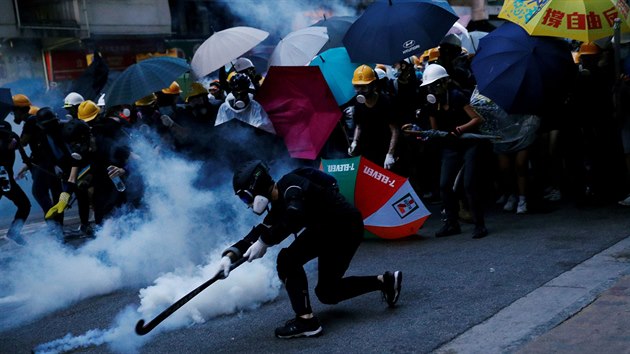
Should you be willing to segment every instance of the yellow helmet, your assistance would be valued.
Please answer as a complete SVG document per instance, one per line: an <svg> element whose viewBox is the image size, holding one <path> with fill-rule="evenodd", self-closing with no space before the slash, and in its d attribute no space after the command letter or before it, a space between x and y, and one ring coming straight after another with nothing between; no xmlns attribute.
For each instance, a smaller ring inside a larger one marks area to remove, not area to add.
<svg viewBox="0 0 630 354"><path fill-rule="evenodd" d="M29 99L26 95L21 94L17 94L12 97L13 101L13 105L17 107L30 107L31 103Z"/></svg>
<svg viewBox="0 0 630 354"><path fill-rule="evenodd" d="M352 85L366 85L376 80L376 75L374 70L369 66L364 64L355 69L352 80Z"/></svg>
<svg viewBox="0 0 630 354"><path fill-rule="evenodd" d="M579 52L580 56L583 55L591 55L600 53L600 47L596 45L596 44L592 42L587 42L589 43L584 43L580 45Z"/></svg>
<svg viewBox="0 0 630 354"><path fill-rule="evenodd" d="M79 105L78 112L78 118L86 122L93 121L91 120L95 119L100 112L100 108L94 102L90 100L86 100Z"/></svg>
<svg viewBox="0 0 630 354"><path fill-rule="evenodd" d="M140 99L135 102L135 106L149 106L154 104L157 100L157 96L153 93L151 93L151 94Z"/></svg>
<svg viewBox="0 0 630 354"><path fill-rule="evenodd" d="M191 86L191 88L186 98L186 102L188 102L189 98L200 95L207 95L208 91L202 84L197 82L193 82Z"/></svg>
<svg viewBox="0 0 630 354"><path fill-rule="evenodd" d="M173 95L180 94L182 91L179 84L175 81L173 81L169 87L161 90L163 94L171 94Z"/></svg>
<svg viewBox="0 0 630 354"><path fill-rule="evenodd" d="M36 106L31 105L29 110L28 113L30 115L36 115L40 108Z"/></svg>

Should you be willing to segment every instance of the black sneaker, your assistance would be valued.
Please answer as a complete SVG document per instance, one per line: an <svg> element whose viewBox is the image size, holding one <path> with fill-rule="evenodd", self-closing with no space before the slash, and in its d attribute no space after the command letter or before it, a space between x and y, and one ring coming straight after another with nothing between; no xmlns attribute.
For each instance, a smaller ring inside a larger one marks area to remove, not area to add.
<svg viewBox="0 0 630 354"><path fill-rule="evenodd" d="M89 237L95 236L94 235L94 230L91 225L87 224L81 224L79 228L79 231L83 233L85 235Z"/></svg>
<svg viewBox="0 0 630 354"><path fill-rule="evenodd" d="M402 272L396 271L392 273L388 271L383 274L383 287L382 291L383 297L389 306L390 307L394 307L398 300L400 295L402 279Z"/></svg>
<svg viewBox="0 0 630 354"><path fill-rule="evenodd" d="M442 227L442 228L435 233L435 237L444 237L449 236L456 235L461 233L461 229L459 223L455 222L446 222Z"/></svg>
<svg viewBox="0 0 630 354"><path fill-rule="evenodd" d="M313 317L309 319L304 319L300 317L297 317L286 322L284 326L275 329L275 334L277 338L287 339L301 337L309 337L316 336L320 335L323 329L316 317Z"/></svg>
<svg viewBox="0 0 630 354"><path fill-rule="evenodd" d="M475 228L472 235L473 240L474 239L479 239L484 237L488 235L488 230L483 226L479 226Z"/></svg>

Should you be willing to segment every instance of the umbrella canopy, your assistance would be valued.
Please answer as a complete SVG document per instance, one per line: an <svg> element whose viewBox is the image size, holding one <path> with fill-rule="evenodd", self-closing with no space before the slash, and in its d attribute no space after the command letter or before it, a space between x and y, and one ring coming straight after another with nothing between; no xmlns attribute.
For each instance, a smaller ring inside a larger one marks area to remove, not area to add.
<svg viewBox="0 0 630 354"><path fill-rule="evenodd" d="M436 47L447 32L458 18L446 0L377 0L354 22L344 37L343 42L353 62L370 62L388 64L392 64L430 48Z"/></svg>
<svg viewBox="0 0 630 354"><path fill-rule="evenodd" d="M256 97L272 121L278 135L283 138L291 156L297 158L315 160L317 156L339 120L342 114L319 68L307 66L291 67L284 67L272 66L269 71Z"/></svg>
<svg viewBox="0 0 630 354"><path fill-rule="evenodd" d="M574 39L585 42L589 42L599 38L613 35L614 18L622 19L622 32L630 31L630 9L627 1L611 0L552 0L542 1L520 0L506 0L498 17L506 19L523 27L530 35L550 36Z"/></svg>
<svg viewBox="0 0 630 354"><path fill-rule="evenodd" d="M12 111L13 106L13 102L11 92L9 88L0 88L0 120L4 120L7 115Z"/></svg>
<svg viewBox="0 0 630 354"><path fill-rule="evenodd" d="M333 48L319 54L316 58L311 61L310 65L319 67L327 83L335 98L338 105L343 105L355 96L355 91L352 82L353 73L356 68L362 64L358 63L352 63L346 49L342 47L340 48Z"/></svg>
<svg viewBox="0 0 630 354"><path fill-rule="evenodd" d="M347 31L357 18L358 17L352 16L335 16L328 18L324 17L324 19L319 21L311 26L323 26L327 28L327 32L329 39L327 43L323 46L319 53L321 53L329 49L333 48L342 47L344 46L342 41Z"/></svg>
<svg viewBox="0 0 630 354"><path fill-rule="evenodd" d="M237 26L220 31L213 34L198 48L193 57L191 64L193 73L198 77L202 77L209 74L241 56L267 38L269 33L265 31L250 27L241 26Z"/></svg>
<svg viewBox="0 0 630 354"><path fill-rule="evenodd" d="M320 50L329 40L326 27L317 26L319 27L307 27L290 33L278 43L271 55L269 62L269 66L298 66L307 65Z"/></svg>
<svg viewBox="0 0 630 354"><path fill-rule="evenodd" d="M391 172L360 156L346 159L322 160L322 169L336 178L339 184L340 191L362 214L366 230L382 238L389 239L395 239L416 234L430 214L407 179Z"/></svg>
<svg viewBox="0 0 630 354"><path fill-rule="evenodd" d="M493 101L509 113L538 114L542 112L547 105L556 103L565 96L572 83L576 73L576 67L573 60L568 43L557 38L529 36L524 29L513 23L507 22L480 40L478 51L472 62L472 69L477 81L479 92Z"/></svg>
<svg viewBox="0 0 630 354"><path fill-rule="evenodd" d="M138 63L132 65L122 72L106 91L106 103L107 107L132 103L141 98L154 92L167 87L181 75L190 70L188 63L184 59L169 57L157 57L144 60Z"/></svg>

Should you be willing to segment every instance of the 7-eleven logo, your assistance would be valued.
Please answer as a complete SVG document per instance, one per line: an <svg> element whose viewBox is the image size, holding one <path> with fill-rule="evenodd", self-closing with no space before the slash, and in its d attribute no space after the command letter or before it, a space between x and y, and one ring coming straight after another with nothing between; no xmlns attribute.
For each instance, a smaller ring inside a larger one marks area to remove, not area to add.
<svg viewBox="0 0 630 354"><path fill-rule="evenodd" d="M419 208L418 204L413 198L409 192L399 200L392 204L392 206L400 217L402 219L413 212L415 210Z"/></svg>

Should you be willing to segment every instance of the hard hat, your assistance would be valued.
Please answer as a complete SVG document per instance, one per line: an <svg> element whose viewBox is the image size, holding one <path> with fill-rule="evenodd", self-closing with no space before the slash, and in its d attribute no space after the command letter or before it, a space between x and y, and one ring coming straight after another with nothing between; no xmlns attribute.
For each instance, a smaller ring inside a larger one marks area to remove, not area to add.
<svg viewBox="0 0 630 354"><path fill-rule="evenodd" d="M186 102L188 102L189 98L200 95L207 95L208 91L202 84L197 82L193 82L191 86L191 88L186 98Z"/></svg>
<svg viewBox="0 0 630 354"><path fill-rule="evenodd" d="M54 124L59 122L59 120L56 114L48 107L43 107L37 111L36 116L35 114L37 124L42 126L46 126L52 124L50 123Z"/></svg>
<svg viewBox="0 0 630 354"><path fill-rule="evenodd" d="M28 113L30 115L36 115L40 108L36 106L30 106Z"/></svg>
<svg viewBox="0 0 630 354"><path fill-rule="evenodd" d="M209 91L216 91L221 89L221 84L219 80L213 80L213 81L209 83Z"/></svg>
<svg viewBox="0 0 630 354"><path fill-rule="evenodd" d="M379 80L384 78L388 76L387 75L386 72L379 68L375 68L377 69L374 69L375 73L376 73Z"/></svg>
<svg viewBox="0 0 630 354"><path fill-rule="evenodd" d="M74 106L76 106L83 102L84 100L83 96L75 92L71 92L65 97L64 101L64 105L63 108L68 108Z"/></svg>
<svg viewBox="0 0 630 354"><path fill-rule="evenodd" d="M95 119L100 112L100 108L91 100L86 100L79 105L78 112L78 118L86 122L93 121L91 120Z"/></svg>
<svg viewBox="0 0 630 354"><path fill-rule="evenodd" d="M156 95L152 93L152 94L146 96L138 100L134 103L136 107L137 106L148 106L152 105L157 101L157 97Z"/></svg>
<svg viewBox="0 0 630 354"><path fill-rule="evenodd" d="M169 87L161 90L163 94L169 94L174 95L179 94L182 92L179 84L175 81L173 81Z"/></svg>
<svg viewBox="0 0 630 354"><path fill-rule="evenodd" d="M13 101L13 105L17 107L30 107L31 103L29 99L26 95L21 94L17 94L12 97Z"/></svg>
<svg viewBox="0 0 630 354"><path fill-rule="evenodd" d="M592 55L600 53L600 47L596 45L596 44L592 42L587 42L589 43L585 43L581 44L578 52L580 56L583 55Z"/></svg>
<svg viewBox="0 0 630 354"><path fill-rule="evenodd" d="M235 193L247 204L251 204L256 195L268 195L270 189L274 182L269 173L267 166L260 160L252 160L245 163L235 171L233 178L233 188Z"/></svg>
<svg viewBox="0 0 630 354"><path fill-rule="evenodd" d="M376 75L373 69L367 65L364 64L356 68L353 75L352 82L353 85L365 85L369 84L375 80L376 80Z"/></svg>
<svg viewBox="0 0 630 354"><path fill-rule="evenodd" d="M444 67L438 64L431 64L426 67L423 73L423 81L421 86L425 86L430 84L440 79L450 77Z"/></svg>
<svg viewBox="0 0 630 354"><path fill-rule="evenodd" d="M99 98L97 102L97 106L102 107L104 107L106 105L105 98L105 93L102 93Z"/></svg>
<svg viewBox="0 0 630 354"><path fill-rule="evenodd" d="M450 33L443 37L444 38L440 41L440 45L444 45L445 44L460 47L462 46L461 39L456 35L452 33Z"/></svg>
<svg viewBox="0 0 630 354"><path fill-rule="evenodd" d="M231 78L229 82L230 88L233 91L244 91L248 89L249 89L251 82L249 78L246 74L241 73L237 73Z"/></svg>
<svg viewBox="0 0 630 354"><path fill-rule="evenodd" d="M241 72L247 69L251 68L255 67L254 66L251 60L247 59L248 58L241 57L236 60L233 65L235 71L237 72Z"/></svg>

